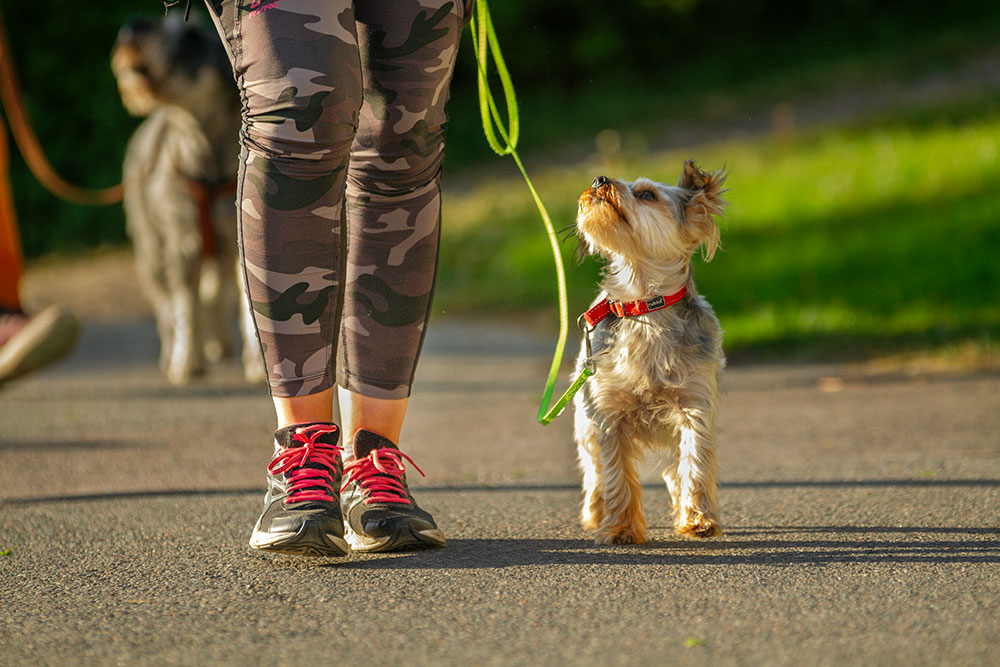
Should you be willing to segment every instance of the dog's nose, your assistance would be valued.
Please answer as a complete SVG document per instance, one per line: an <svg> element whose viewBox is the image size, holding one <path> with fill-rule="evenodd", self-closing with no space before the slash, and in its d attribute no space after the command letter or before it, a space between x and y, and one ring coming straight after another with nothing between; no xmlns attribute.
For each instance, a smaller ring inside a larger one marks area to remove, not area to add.
<svg viewBox="0 0 1000 667"><path fill-rule="evenodd" d="M609 183L609 179L602 175L595 178L592 184L592 188L597 188L606 184Z"/></svg>

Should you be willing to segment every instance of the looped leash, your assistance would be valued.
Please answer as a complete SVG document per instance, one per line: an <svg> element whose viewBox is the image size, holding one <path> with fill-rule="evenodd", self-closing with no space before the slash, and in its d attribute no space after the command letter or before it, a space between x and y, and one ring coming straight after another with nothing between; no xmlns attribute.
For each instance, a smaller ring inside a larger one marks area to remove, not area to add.
<svg viewBox="0 0 1000 667"><path fill-rule="evenodd" d="M537 417L539 423L545 425L551 422L562 410L586 379L582 376L576 380L567 392L549 409L563 356L568 331L567 296L565 273L557 237L547 210L531 181L516 150L519 133L519 118L516 98L511 79L502 55L488 6L487 0L476 0L471 23L471 31L478 69L478 86L480 110L484 133L491 148L500 156L509 155L513 158L531 194L546 229L553 255L556 271L559 305L560 329L557 343ZM487 75L490 56L493 59L503 92L507 111L507 122L506 127L489 87ZM503 141L498 140L497 133Z"/></svg>
<svg viewBox="0 0 1000 667"><path fill-rule="evenodd" d="M473 10L472 35L478 69L478 86L480 109L484 133L491 148L500 156L510 155L518 166L542 218L550 243L556 268L559 304L560 328L558 340L536 420L543 425L551 423L596 370L592 355L590 335L598 323L612 313L618 317L636 316L670 306L684 298L687 292L685 288L672 295L624 303L607 299L578 318L578 325L583 333L586 349L586 357L582 370L562 396L550 407L564 352L568 329L567 296L564 267L557 238L548 213L530 179L516 150L519 131L519 119L516 98L510 76L503 59L486 0L476 0ZM487 74L490 55L493 59L503 90L507 111L507 126L505 126L488 84ZM497 138L497 132L503 140L502 144Z"/></svg>

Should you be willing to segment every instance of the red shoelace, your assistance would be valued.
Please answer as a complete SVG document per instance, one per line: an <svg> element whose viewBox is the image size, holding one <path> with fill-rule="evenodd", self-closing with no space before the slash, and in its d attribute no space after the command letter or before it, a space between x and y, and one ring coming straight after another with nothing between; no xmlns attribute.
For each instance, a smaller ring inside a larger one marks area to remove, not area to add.
<svg viewBox="0 0 1000 667"><path fill-rule="evenodd" d="M293 440L302 443L302 446L285 448L268 464L268 470L273 474L285 474L288 485L288 496L282 501L286 504L304 501L317 500L333 502L337 500L331 489L333 482L331 470L336 470L340 464L341 447L317 441L320 436L337 432L337 426L314 425L296 429L293 434ZM318 464L325 468L304 467L308 463Z"/></svg>
<svg viewBox="0 0 1000 667"><path fill-rule="evenodd" d="M382 502L411 504L402 482L405 466L402 459L408 460L421 475L426 476L409 456L395 449L389 448L379 448L371 451L368 456L349 463L344 468L347 479L340 491L344 491L351 482L356 483L369 494L364 503Z"/></svg>

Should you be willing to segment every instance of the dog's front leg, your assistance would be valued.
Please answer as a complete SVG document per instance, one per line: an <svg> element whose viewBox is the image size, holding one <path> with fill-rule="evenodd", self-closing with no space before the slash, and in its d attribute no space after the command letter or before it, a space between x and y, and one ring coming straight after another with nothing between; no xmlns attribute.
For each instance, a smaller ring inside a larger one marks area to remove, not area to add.
<svg viewBox="0 0 1000 667"><path fill-rule="evenodd" d="M578 394L575 416L574 435L577 445L579 463L583 476L583 500L580 518L582 528L590 530L597 529L603 519L605 513L600 458L600 446L597 435L597 428L588 414L582 398L582 394Z"/></svg>
<svg viewBox="0 0 1000 667"><path fill-rule="evenodd" d="M646 541L646 524L642 509L641 486L636 468L637 444L629 434L619 427L599 436L605 514L600 523L595 538L595 544L638 544Z"/></svg>
<svg viewBox="0 0 1000 667"><path fill-rule="evenodd" d="M716 453L711 412L701 410L685 410L685 416L679 428L679 445L675 472L671 468L667 473L671 478L667 485L672 497L676 532L687 537L705 538L720 535L722 530L719 516L716 489Z"/></svg>
<svg viewBox="0 0 1000 667"><path fill-rule="evenodd" d="M126 206L129 213L129 232L132 237L135 255L135 270L141 290L150 303L154 314L160 346L159 361L159 369L165 374L168 370L173 349L174 329L173 305L167 279L166 269L163 262L163 248L155 231L151 229L144 212L130 199L126 199Z"/></svg>
<svg viewBox="0 0 1000 667"><path fill-rule="evenodd" d="M183 243L184 237L180 237L167 247L166 278L171 294L173 325L170 359L166 374L169 381L177 385L185 384L194 376L203 372L203 351L201 341L198 289L201 265L200 248L196 243Z"/></svg>
<svg viewBox="0 0 1000 667"><path fill-rule="evenodd" d="M196 314L198 306L195 295L188 293L174 295L173 304L174 329L171 344L171 352L166 375L168 380L175 385L185 385L195 375L199 374L203 371L198 319Z"/></svg>

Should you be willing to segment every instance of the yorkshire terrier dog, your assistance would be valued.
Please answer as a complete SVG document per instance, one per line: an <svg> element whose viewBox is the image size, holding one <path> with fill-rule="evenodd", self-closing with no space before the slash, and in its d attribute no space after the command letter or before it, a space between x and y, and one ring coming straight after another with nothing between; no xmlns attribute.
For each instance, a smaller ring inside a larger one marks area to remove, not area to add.
<svg viewBox="0 0 1000 667"><path fill-rule="evenodd" d="M595 372L575 398L575 436L583 478L582 526L596 531L596 544L632 544L648 540L636 464L647 450L658 450L671 458L663 476L672 500L674 530L683 536L703 538L722 534L716 494L715 420L719 401L720 374L725 365L720 325L710 305L695 290L690 259L701 246L705 260L711 260L719 244L719 229L715 217L723 215L724 172L705 173L688 160L676 188L642 179L630 183L601 176L580 197L576 227L585 251L602 256L607 261L600 297L580 321L587 337L578 361L579 371L588 364Z"/></svg>
<svg viewBox="0 0 1000 667"><path fill-rule="evenodd" d="M139 285L153 306L161 346L160 366L170 382L182 385L204 370L205 361L215 361L232 353L231 329L239 311L244 376L251 382L263 381L264 369L249 309L238 283L235 183L239 156L240 103L227 57L217 35L196 22L186 23L175 13L161 20L134 19L121 28L112 52L111 63L124 105L131 114L146 117L129 140L123 166L124 203L127 228L133 241Z"/></svg>

